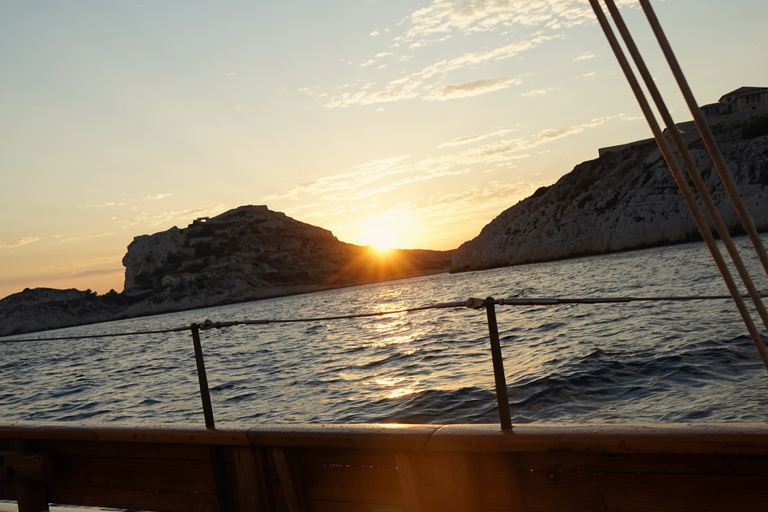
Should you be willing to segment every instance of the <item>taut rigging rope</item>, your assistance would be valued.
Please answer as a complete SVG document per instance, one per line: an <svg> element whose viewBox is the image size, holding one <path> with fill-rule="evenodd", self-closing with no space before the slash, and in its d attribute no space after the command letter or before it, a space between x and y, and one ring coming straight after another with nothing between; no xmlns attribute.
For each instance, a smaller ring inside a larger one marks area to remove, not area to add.
<svg viewBox="0 0 768 512"><path fill-rule="evenodd" d="M692 115L693 119L722 182L739 218L757 253L766 274L768 274L768 253L762 242L752 219L748 213L714 137L701 112L679 64L662 28L648 0L639 0L658 42L675 78Z"/></svg>
<svg viewBox="0 0 768 512"><path fill-rule="evenodd" d="M692 191L686 180L671 148L666 139L638 81L608 21L598 0L589 1L612 49L650 127L677 185L716 264L733 299L764 365L768 371L768 351L746 305L720 252L703 214L697 203ZM695 184L711 218L720 233L764 325L768 330L768 314L752 281L705 186L698 170L693 162L661 97L613 0L604 0L655 101L674 143L686 166L691 177ZM644 8L649 13L650 6L647 1L640 0Z"/></svg>

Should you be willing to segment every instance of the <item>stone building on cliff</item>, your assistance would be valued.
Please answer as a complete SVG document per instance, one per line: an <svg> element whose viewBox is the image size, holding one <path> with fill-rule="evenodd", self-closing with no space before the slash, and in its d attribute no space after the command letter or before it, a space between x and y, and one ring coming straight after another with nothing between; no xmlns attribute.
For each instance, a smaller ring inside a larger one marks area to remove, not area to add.
<svg viewBox="0 0 768 512"><path fill-rule="evenodd" d="M722 96L717 102L699 107L706 118L716 118L718 122L722 116L729 116L729 120L733 117L744 118L768 113L768 88L764 87L757 87L743 86Z"/></svg>

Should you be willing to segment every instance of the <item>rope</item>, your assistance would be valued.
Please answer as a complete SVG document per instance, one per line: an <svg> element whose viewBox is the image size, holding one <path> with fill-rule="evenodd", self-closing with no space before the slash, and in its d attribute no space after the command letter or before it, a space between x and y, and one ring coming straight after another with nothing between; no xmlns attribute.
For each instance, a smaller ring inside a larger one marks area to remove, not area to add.
<svg viewBox="0 0 768 512"><path fill-rule="evenodd" d="M710 218L713 222L731 258L738 273L742 280L766 330L768 330L768 312L759 297L758 292L729 232L686 145L683 140L648 69L645 64L621 15L613 0L604 0L610 11L633 59L665 123L679 155L680 155ZM744 214L749 217L745 209Z"/></svg>
<svg viewBox="0 0 768 512"><path fill-rule="evenodd" d="M768 253L762 242L752 219L747 211L713 135L701 112L680 66L651 5L648 0L639 0L651 27L664 54L692 115L695 124L711 158L737 214L758 255L764 270L768 275Z"/></svg>
<svg viewBox="0 0 768 512"><path fill-rule="evenodd" d="M694 185L730 256L738 273L742 280L766 330L768 330L768 312L760 299L759 294L727 228L686 145L683 140L647 67L616 5L614 0L604 0L629 51L632 56L643 79L667 127L668 132L678 153L681 157ZM744 213L748 219L748 214L745 209ZM730 174L726 168L724 173Z"/></svg>
<svg viewBox="0 0 768 512"><path fill-rule="evenodd" d="M471 298L464 301L447 302L399 310L317 317L286 319L269 319L216 322L208 320L193 325L200 330L217 329L234 326L240 326L315 322L376 317L436 309L465 308L479 310L485 308L486 300L477 298ZM495 299L494 304L504 306L548 306L570 304L611 304L637 302L720 300L732 299L731 295L696 295L690 296L628 297L568 298L551 297L543 298L516 297ZM161 334L190 331L192 326L184 326L175 328L117 333L110 333L90 335L54 337L46 338L0 339L0 344L8 343L57 341L120 337L153 334ZM768 297L768 292L761 292L760 297Z"/></svg>
<svg viewBox="0 0 768 512"><path fill-rule="evenodd" d="M768 351L755 324L719 250L712 234L669 144L664 137L655 115L652 110L638 81L608 21L598 0L590 0L590 3L610 45L647 121L652 132L688 208L735 303L745 325L767 371L768 369ZM755 304L760 303L758 311L763 304L758 299ZM674 125L670 132L677 131Z"/></svg>

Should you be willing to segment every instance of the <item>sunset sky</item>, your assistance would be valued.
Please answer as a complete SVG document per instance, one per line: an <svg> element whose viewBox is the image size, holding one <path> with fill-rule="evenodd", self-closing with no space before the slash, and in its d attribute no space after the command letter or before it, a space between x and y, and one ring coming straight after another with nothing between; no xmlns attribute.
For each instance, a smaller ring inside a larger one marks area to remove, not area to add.
<svg viewBox="0 0 768 512"><path fill-rule="evenodd" d="M651 136L586 0L326 0L322 1L70 0L6 0L0 8L0 298L28 287L90 288L101 293L123 287L122 257L134 236L158 232L245 204L265 204L294 218L330 229L341 241L409 248L452 249L474 236L500 212L598 154L596 149ZM657 0L654 5L700 104L709 103L741 85L768 86L768 3L764 0ZM690 120L650 39L647 25L634 1L624 11L678 120Z"/></svg>

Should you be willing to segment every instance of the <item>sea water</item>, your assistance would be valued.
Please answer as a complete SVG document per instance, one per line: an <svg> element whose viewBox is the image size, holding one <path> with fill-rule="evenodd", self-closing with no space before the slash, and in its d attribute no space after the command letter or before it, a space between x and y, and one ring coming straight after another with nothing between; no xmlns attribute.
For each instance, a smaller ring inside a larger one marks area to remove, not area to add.
<svg viewBox="0 0 768 512"><path fill-rule="evenodd" d="M596 305L562 305L546 307L497 306L497 314L513 422L677 422L764 421L768 418L768 375L731 300L684 302L659 301ZM216 425L311 422L495 423L498 419L485 311L457 308L392 314L383 317L230 327L201 332ZM40 333L31 337L71 336L173 328L209 319L215 322L306 318L391 311L476 297L649 297L728 294L702 242L459 274L445 274ZM0 421L117 422L132 424L204 423L190 331L169 334L72 340L0 343ZM768 280L754 256L746 258L760 290L768 290ZM738 239L739 247L749 248L747 239Z"/></svg>

